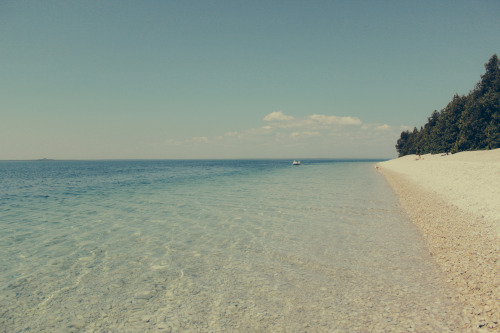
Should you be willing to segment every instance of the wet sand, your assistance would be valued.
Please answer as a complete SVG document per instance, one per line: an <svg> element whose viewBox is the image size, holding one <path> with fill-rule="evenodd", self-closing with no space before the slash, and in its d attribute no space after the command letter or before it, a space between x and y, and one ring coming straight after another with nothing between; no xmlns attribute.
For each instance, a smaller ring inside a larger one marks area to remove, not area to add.
<svg viewBox="0 0 500 333"><path fill-rule="evenodd" d="M401 205L424 235L430 254L446 274L448 283L456 291L458 299L464 304L463 316L467 324L463 329L500 331L500 184L500 149L490 151L465 152L452 155L424 155L420 157L412 155L377 164L377 168L381 171L400 198Z"/></svg>

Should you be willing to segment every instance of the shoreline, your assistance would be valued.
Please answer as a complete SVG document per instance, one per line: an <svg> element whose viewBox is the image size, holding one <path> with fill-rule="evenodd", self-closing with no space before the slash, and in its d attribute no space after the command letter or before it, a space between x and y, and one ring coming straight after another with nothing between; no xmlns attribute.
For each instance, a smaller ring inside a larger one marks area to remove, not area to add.
<svg viewBox="0 0 500 333"><path fill-rule="evenodd" d="M422 233L427 244L430 256L436 261L445 274L447 282L456 293L458 300L464 305L463 316L467 325L464 329L474 330L478 329L495 331L500 329L500 220L497 215L500 199L495 188L495 174L500 171L500 149L492 151L468 152L445 156L423 155L419 161L418 156L412 155L376 164L377 169L382 173L400 199L401 206ZM474 177L470 176L458 185L461 176L474 173ZM471 182L489 185L471 187ZM476 170L489 170L488 174ZM477 201L482 201L479 207Z"/></svg>

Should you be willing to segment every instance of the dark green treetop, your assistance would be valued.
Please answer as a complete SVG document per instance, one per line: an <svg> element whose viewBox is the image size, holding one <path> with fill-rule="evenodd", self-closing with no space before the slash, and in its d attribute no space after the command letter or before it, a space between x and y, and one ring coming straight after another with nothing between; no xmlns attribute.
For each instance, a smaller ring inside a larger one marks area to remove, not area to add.
<svg viewBox="0 0 500 333"><path fill-rule="evenodd" d="M481 79L467 96L455 95L450 103L440 111L435 110L428 119L427 123L419 130L415 128L413 132L403 131L395 146L399 155L451 152L453 153L462 151L500 148L500 61L495 53L485 65L485 74L481 75Z"/></svg>

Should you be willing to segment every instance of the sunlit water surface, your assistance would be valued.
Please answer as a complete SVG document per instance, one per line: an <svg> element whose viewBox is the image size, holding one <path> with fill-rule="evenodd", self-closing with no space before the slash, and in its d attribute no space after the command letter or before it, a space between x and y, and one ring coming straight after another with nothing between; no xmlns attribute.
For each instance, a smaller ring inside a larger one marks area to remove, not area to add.
<svg viewBox="0 0 500 333"><path fill-rule="evenodd" d="M399 209L397 199L383 178L373 169L373 161L304 161L300 167L292 167L290 161L277 160L243 161L60 161L0 162L0 332L144 332L197 331L201 332L322 331L446 331L459 325L460 308L452 299L418 232Z"/></svg>

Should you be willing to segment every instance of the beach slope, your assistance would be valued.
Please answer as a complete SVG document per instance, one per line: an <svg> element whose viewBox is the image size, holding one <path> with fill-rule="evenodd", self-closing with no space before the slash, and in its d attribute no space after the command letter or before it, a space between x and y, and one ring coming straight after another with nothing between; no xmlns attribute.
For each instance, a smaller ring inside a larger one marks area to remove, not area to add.
<svg viewBox="0 0 500 333"><path fill-rule="evenodd" d="M470 329L500 330L500 149L485 151L464 152L452 155L410 155L377 164L377 168L386 178L400 198L402 207L424 235L431 255L445 272L449 283L465 306L463 314L469 324Z"/></svg>

